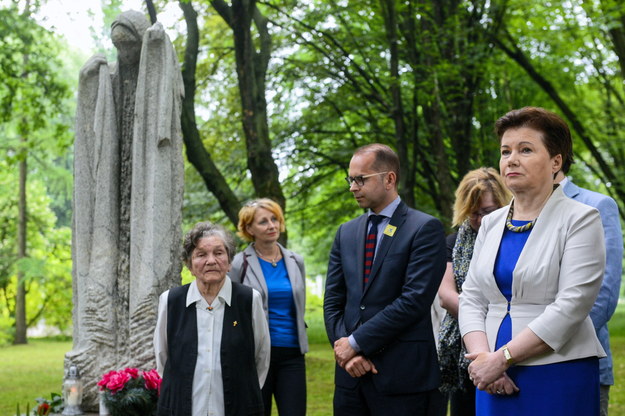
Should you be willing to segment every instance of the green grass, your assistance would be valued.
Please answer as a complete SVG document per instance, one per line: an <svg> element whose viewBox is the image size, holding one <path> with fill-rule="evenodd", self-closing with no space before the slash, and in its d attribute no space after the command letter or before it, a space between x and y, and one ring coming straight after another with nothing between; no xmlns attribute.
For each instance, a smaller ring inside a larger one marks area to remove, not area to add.
<svg viewBox="0 0 625 416"><path fill-rule="evenodd" d="M71 341L62 342L48 339L29 339L29 345L0 347L0 416L15 416L16 406L19 402L21 411L25 411L26 403L30 404L31 409L36 405L35 398L40 397L50 398L50 393L61 393L61 388L63 373L63 357L72 347ZM307 365L307 401L308 406L307 416L324 416L332 414L333 374L334 367L333 354L329 344L326 340L323 344L312 344L306 357Z"/></svg>
<svg viewBox="0 0 625 416"><path fill-rule="evenodd" d="M625 303L620 303L614 315L608 324L611 336L610 341L610 346L613 357L614 374L615 378L615 384L610 390L609 414L614 415L625 415Z"/></svg>
<svg viewBox="0 0 625 416"><path fill-rule="evenodd" d="M615 379L615 385L611 387L610 391L609 412L610 415L625 415L625 336L611 336L611 348L613 356L613 360Z"/></svg>
<svg viewBox="0 0 625 416"><path fill-rule="evenodd" d="M27 345L12 346L0 348L0 416L15 416L16 406L19 402L21 411L25 411L26 403L30 403L31 410L36 404L35 399L39 397L50 398L51 393L61 393L64 356L72 347L71 341L59 341L51 339L30 339Z"/></svg>
<svg viewBox="0 0 625 416"><path fill-rule="evenodd" d="M30 339L28 345L0 347L0 416L14 416L17 402L24 412L26 403L30 403L31 409L35 404L35 398L42 396L48 398L52 392L60 393L63 373L63 357L72 347L71 342L51 339ZM332 414L333 379L334 363L332 350L326 338L321 315L315 314L315 316L306 316L309 328L310 350L306 357L307 367L307 416L326 416ZM614 359L615 379L615 386L611 389L609 410L611 415L625 415L625 304L620 305L610 323L611 345ZM273 414L277 415L275 405Z"/></svg>
<svg viewBox="0 0 625 416"><path fill-rule="evenodd" d="M332 402L334 387L333 379L334 371L334 359L333 352L328 342L321 344L311 344L309 352L306 357L307 383L307 415L312 416L326 416L332 414ZM272 412L277 416L277 412Z"/></svg>

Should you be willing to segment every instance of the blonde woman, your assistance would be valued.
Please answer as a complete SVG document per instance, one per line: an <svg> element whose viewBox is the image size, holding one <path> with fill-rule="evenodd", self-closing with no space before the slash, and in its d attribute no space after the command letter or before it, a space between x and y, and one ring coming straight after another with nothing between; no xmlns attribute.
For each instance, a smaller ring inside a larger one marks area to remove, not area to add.
<svg viewBox="0 0 625 416"><path fill-rule="evenodd" d="M281 232L285 231L284 215L281 208L275 201L264 198L251 201L239 211L238 235L252 244L234 258L230 275L232 280L254 288L261 293L264 309L268 319L271 341L271 360L268 376L262 391L266 416L271 415L272 395L275 399L279 415L304 416L306 412L306 383L304 354L309 350L304 320L305 302L305 271L303 258L277 243Z"/></svg>
<svg viewBox="0 0 625 416"><path fill-rule="evenodd" d="M485 216L509 203L511 196L497 171L492 168L481 167L467 173L460 182L455 194L453 226L458 227L458 232L447 236L447 268L438 292L441 305L447 312L441 324L439 335L439 359L441 370L441 390L449 396L451 416L475 416L475 387L468 377L467 368L470 362L463 357L467 350L462 348L458 322L458 298L469 267L477 234L482 220Z"/></svg>

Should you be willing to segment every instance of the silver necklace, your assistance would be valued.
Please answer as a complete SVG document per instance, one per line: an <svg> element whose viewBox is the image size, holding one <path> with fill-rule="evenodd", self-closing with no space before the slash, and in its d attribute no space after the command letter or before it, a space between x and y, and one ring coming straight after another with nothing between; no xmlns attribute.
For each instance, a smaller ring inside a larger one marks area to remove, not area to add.
<svg viewBox="0 0 625 416"><path fill-rule="evenodd" d="M280 251L278 248L278 254L272 259L262 254L255 248L254 249L258 256L267 261L271 263L272 267L277 267L277 262L280 256Z"/></svg>

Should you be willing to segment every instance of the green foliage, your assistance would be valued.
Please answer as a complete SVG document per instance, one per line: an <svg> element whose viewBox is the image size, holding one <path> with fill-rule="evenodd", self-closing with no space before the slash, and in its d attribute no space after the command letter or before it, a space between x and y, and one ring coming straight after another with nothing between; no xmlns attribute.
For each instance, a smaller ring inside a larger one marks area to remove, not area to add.
<svg viewBox="0 0 625 416"><path fill-rule="evenodd" d="M24 280L27 290L27 321L31 326L43 319L49 325L56 327L62 331L69 329L72 320L71 315L72 300L71 293L71 230L67 227L56 228L56 218L50 207L51 202L43 183L37 180L30 181L27 188L27 197L30 203L27 240L29 257L18 259L16 250L17 220L17 171L5 168L7 163L0 160L0 214L4 220L0 224L0 345L11 340L15 306L14 297L16 292L18 271L24 272Z"/></svg>
<svg viewBox="0 0 625 416"><path fill-rule="evenodd" d="M24 135L45 127L59 109L59 105L68 94L68 86L57 79L62 66L56 57L58 53L58 44L51 33L37 24L34 20L14 7L0 9L0 42L3 46L0 52L0 72L4 81L0 87L0 107L2 111L2 122L12 121L17 135Z"/></svg>
<svg viewBox="0 0 625 416"><path fill-rule="evenodd" d="M70 92L68 80L61 57L61 45L52 33L39 25L29 14L31 10L20 11L15 3L0 10L0 75L4 81L0 86L0 131L4 156L0 161L0 213L3 219L0 228L0 320L3 332L0 342L6 341L7 328L6 323L14 318L17 286L23 284L27 293L27 325L33 325L44 319L65 330L71 320L70 235L69 228L56 228L56 218L49 207L54 205L60 214L69 212L71 173L69 169L71 158L66 152L72 141L69 131ZM18 258L16 238L18 234L18 197L20 193L17 170L18 164L27 171L27 183L25 187L27 219L26 227L27 257ZM44 182L57 198L52 203ZM22 273L22 281L17 281L18 273ZM64 222L69 225L69 218L65 214Z"/></svg>
<svg viewBox="0 0 625 416"><path fill-rule="evenodd" d="M337 199L336 171L345 171L353 150L358 146L376 141L388 144L397 150L402 161L402 196L410 204L448 221L454 184L469 168L493 159L493 146L476 146L472 136L482 128L474 121L480 108L473 104L483 84L484 69L492 53L492 45L483 40L501 22L501 12L497 2L413 2L386 1L362 3L356 9L348 2L315 1L313 6L283 1L271 3L272 17L281 31L277 42L285 50L276 52L275 69L278 80L274 102L277 109L273 121L278 149L288 160L292 173L285 185L292 185L291 195L304 205L310 206L302 190L318 191L318 183L326 192L327 198ZM352 198L343 197L340 204L322 207L335 220L333 209L354 211ZM313 204L307 215L320 208Z"/></svg>
<svg viewBox="0 0 625 416"><path fill-rule="evenodd" d="M286 0L259 2L260 13L269 18L272 46L266 93L274 157L279 163L283 190L288 199L285 212L290 248L304 255L310 275L324 274L332 239L339 224L361 213L343 182L352 153L360 145L376 141L389 144L405 157L402 161L402 176L413 179L402 197L416 207L449 223L455 185L466 171L480 166L498 166L499 146L493 131L494 121L510 109L534 104L562 113L547 92L492 41L502 38L508 46L517 45L568 103L596 142L617 178L625 177L619 166L625 166L625 133L623 80L608 30L622 27L623 6L618 2L553 1L549 2L503 1L448 2L378 1L354 5L349 2L317 0L305 3ZM196 100L197 120L205 145L241 202L253 196L239 120L238 87L234 67L233 45L224 22L207 2L193 2L202 19ZM187 165L184 212L185 229L198 220L209 219L224 224L228 223L213 195L208 195L199 176ZM570 172L578 184L619 197L614 191L618 183L610 183L578 136L574 138L578 163ZM179 53L183 53L183 36L175 40ZM395 8L396 26L388 18ZM395 39L398 52L393 53Z"/></svg>
<svg viewBox="0 0 625 416"><path fill-rule="evenodd" d="M116 49L114 48L110 39L111 29L111 25L118 15L125 10L122 7L123 0L109 0L106 2L101 2L102 10L104 17L101 25L93 23L89 28L91 36L95 43L97 52L105 55L110 63L116 61ZM89 9L89 13L92 18L95 17L94 13Z"/></svg>
<svg viewBox="0 0 625 416"><path fill-rule="evenodd" d="M523 89L512 86L506 89L513 93L511 107L531 104L540 105L566 115L574 136L574 150L578 165L571 171L576 181L593 189L611 194L623 210L624 205L625 187L623 175L625 132L622 114L625 109L624 66L625 56L618 42L625 32L623 3L609 1L574 1L526 2L515 0L510 3L506 25L501 37L503 44L524 54L537 76L528 77L529 71L523 70L516 79L528 85L527 92L537 91L537 95L522 96ZM512 67L519 63L504 59L502 68ZM542 77L550 86L541 85L538 90L537 77ZM607 186L603 187L596 182L602 182Z"/></svg>
<svg viewBox="0 0 625 416"><path fill-rule="evenodd" d="M156 392L149 392L140 386L134 387L126 387L123 393L123 397L119 398L114 397L116 394L122 396L121 392L117 393L113 393L108 391L104 392L104 400L108 410L112 416L147 416L156 414L156 406L157 396Z"/></svg>
<svg viewBox="0 0 625 416"><path fill-rule="evenodd" d="M5 310L0 311L0 347L10 344L14 338L15 334L14 325L14 318L9 315L9 311L5 309Z"/></svg>

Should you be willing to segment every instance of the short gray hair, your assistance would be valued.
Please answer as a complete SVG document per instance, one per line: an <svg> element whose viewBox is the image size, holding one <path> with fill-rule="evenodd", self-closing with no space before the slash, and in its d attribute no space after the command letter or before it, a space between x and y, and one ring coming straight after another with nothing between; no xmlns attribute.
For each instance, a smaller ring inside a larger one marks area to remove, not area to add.
<svg viewBox="0 0 625 416"><path fill-rule="evenodd" d="M220 225L206 221L197 223L191 230L187 232L183 239L183 247L181 255L181 258L185 265L190 268L190 262L192 254L201 238L213 237L217 237L221 239L224 245L228 255L229 264L231 264L236 250L235 240L233 234Z"/></svg>

